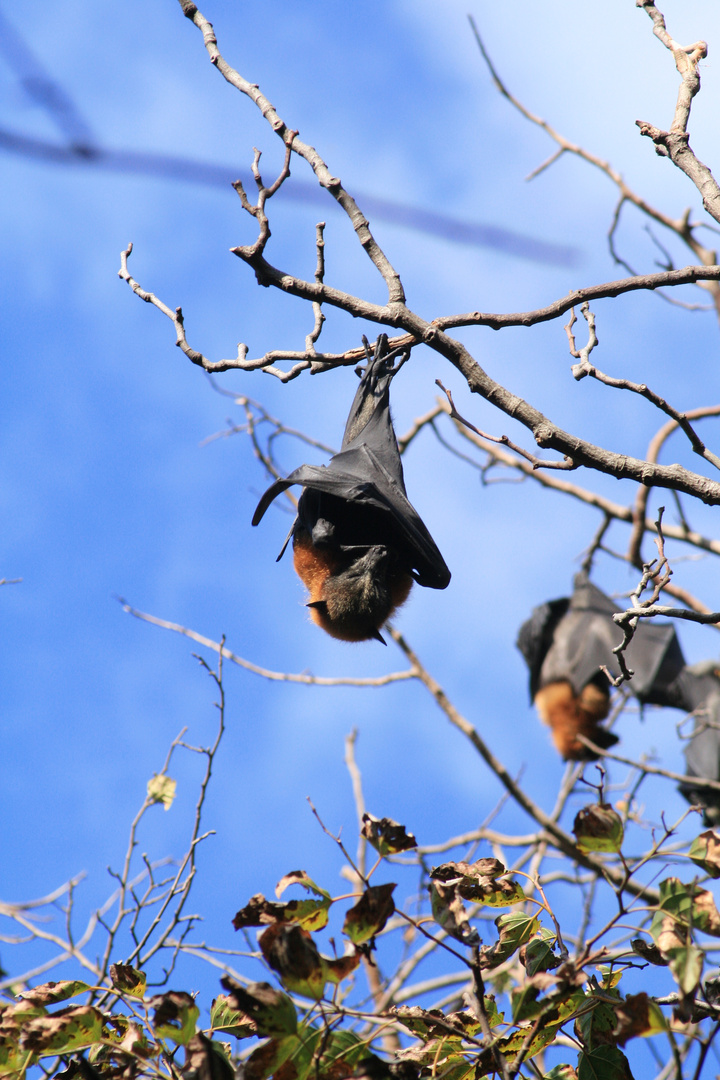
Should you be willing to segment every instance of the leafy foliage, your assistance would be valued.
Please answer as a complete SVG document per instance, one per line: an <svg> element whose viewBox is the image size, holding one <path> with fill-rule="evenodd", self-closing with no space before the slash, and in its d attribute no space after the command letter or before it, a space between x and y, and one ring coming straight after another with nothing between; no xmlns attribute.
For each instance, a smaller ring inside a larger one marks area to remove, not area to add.
<svg viewBox="0 0 720 1080"><path fill-rule="evenodd" d="M54 1061L53 1071L109 1078L162 1077L179 1071L185 1077L212 1077L229 1080L239 1059L251 1080L341 1079L353 1075L418 1077L442 1072L456 1080L497 1074L512 1076L560 1041L578 1046L577 1065L557 1064L545 1075L561 1080L568 1077L631 1077L625 1046L635 1038L669 1038L703 1019L694 1004L704 957L699 935L720 936L720 916L708 890L669 876L660 882L656 901L638 915L679 989L675 1018L668 1018L648 992L624 992L624 984L636 966L637 945L615 952L610 963L599 963L609 950L586 945L571 959L546 898L534 899L538 884L527 878L525 887L496 857L446 863L424 871L426 900L423 905L436 925L427 929L427 915L396 913L393 882L372 884L360 875L360 890L349 897L335 897L301 870L285 875L277 885L278 896L293 884L312 894L313 899L275 903L256 896L233 919L236 929L258 928L259 951L280 985L222 977L223 991L211 1005L209 1026L200 1023L201 1009L190 994L176 991L150 992L146 972L121 962L110 965L106 989L78 980L43 983L0 1005L0 1075L17 1080L35 1066ZM443 935L456 939L462 951L450 950L460 970L463 1007L450 1009L386 1004L369 1014L351 1004L359 964L372 974L378 940L405 927L421 933L427 942L443 945ZM317 940L338 908L345 955L324 956ZM577 817L586 822L598 816L618 833L608 803L588 804ZM705 832L688 846L691 858L705 857L713 839ZM395 1031L394 1066L379 1059L389 1030ZM399 856L390 850L375 863L373 875L381 875ZM512 908L490 922L486 910L499 906ZM614 841L599 850L623 858ZM483 980L493 981L494 991L488 993Z"/></svg>

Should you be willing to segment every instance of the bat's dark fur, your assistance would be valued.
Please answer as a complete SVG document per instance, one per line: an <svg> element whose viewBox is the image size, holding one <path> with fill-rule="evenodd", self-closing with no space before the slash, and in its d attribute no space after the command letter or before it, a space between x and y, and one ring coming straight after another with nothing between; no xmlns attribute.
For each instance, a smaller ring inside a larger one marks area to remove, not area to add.
<svg viewBox="0 0 720 1080"><path fill-rule="evenodd" d="M407 499L400 456L389 410L389 385L407 356L393 366L396 354L387 352L387 336L381 335L364 371L349 414L340 452L325 466L304 465L270 487L261 498L251 523L257 525L275 496L295 483L303 486L292 531L295 569L310 592L311 619L334 637L348 641L383 640L379 628L407 598L414 580L426 587L444 589L450 581L450 573L428 530Z"/></svg>

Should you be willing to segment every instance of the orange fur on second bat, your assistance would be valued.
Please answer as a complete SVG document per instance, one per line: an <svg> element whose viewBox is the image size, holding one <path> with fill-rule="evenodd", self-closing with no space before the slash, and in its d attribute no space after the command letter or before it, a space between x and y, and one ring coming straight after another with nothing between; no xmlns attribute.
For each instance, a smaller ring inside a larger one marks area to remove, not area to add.
<svg viewBox="0 0 720 1080"><path fill-rule="evenodd" d="M377 629L406 601L414 579L400 564L395 553L384 545L373 545L361 554L344 553L339 549L314 545L309 533L302 528L297 530L293 538L293 556L294 568L310 593L308 605L313 622L337 639L354 642L376 637L382 640Z"/></svg>
<svg viewBox="0 0 720 1080"><path fill-rule="evenodd" d="M610 705L609 690L592 682L587 683L580 694L576 695L570 682L563 680L547 684L537 692L534 702L541 718L551 729L553 742L557 750L565 760L591 760L596 756L577 736L583 736L603 749L607 749L618 741L617 737L600 726L600 722L607 717Z"/></svg>

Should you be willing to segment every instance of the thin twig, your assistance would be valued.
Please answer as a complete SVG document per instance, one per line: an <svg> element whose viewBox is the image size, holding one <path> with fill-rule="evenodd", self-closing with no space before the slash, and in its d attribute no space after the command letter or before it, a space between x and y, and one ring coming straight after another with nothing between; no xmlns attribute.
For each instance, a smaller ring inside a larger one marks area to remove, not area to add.
<svg viewBox="0 0 720 1080"><path fill-rule="evenodd" d="M223 645L178 624L141 612L130 605L122 598L117 598L125 611L138 619L182 635L216 652L221 653L224 658L241 667L270 681L289 682L304 685L333 686L377 687L414 678L413 670L390 673L384 676L361 678L341 677L333 678L273 671L258 666L238 656Z"/></svg>
<svg viewBox="0 0 720 1080"><path fill-rule="evenodd" d="M576 463L570 458L566 456L562 462L551 462L538 458L514 443L506 435L494 436L483 432L461 416L455 406L451 392L442 384L441 380L436 379L434 383L446 394L450 407L450 414L451 418L481 438L489 441L507 446L516 453L531 463L533 470L543 468L561 470L573 470L577 468Z"/></svg>

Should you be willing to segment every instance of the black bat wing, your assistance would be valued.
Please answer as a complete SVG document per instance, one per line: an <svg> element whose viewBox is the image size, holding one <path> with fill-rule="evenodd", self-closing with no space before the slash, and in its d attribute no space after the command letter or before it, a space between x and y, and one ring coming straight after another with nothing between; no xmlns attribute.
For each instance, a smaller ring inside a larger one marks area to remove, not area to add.
<svg viewBox="0 0 720 1080"><path fill-rule="evenodd" d="M340 453L333 460L361 447L366 447L371 450L376 461L380 462L384 471L400 489L406 499L403 470L389 407L389 393L391 380L400 368L390 366L388 356L377 356L369 363L359 385L348 416ZM349 466L351 472L357 471L353 458L346 458L344 467ZM366 467L364 462L358 462L357 466L362 472Z"/></svg>
<svg viewBox="0 0 720 1080"><path fill-rule="evenodd" d="M562 627L560 651L573 660L573 683L587 681L603 664L614 677L620 676L620 667L613 650L622 640L622 632L611 617L618 609L610 599L588 580L586 574L578 574L576 580L567 623ZM642 703L667 704L665 690L675 679L684 666L684 661L673 625L641 620L625 653L626 664L634 673L629 686L634 694Z"/></svg>
<svg viewBox="0 0 720 1080"><path fill-rule="evenodd" d="M317 515L315 501L309 506L308 492L338 498L363 513L369 509L380 515L386 530L397 546L404 554L416 580L422 586L443 590L450 582L450 573L438 549L419 515L407 498L402 484L387 469L370 446L362 442L334 456L328 466L302 465L284 479L277 480L264 494L255 512L252 523L256 526L275 497L292 485L299 484L305 488L298 509L298 518L303 525L305 516L314 542L326 540L326 522Z"/></svg>
<svg viewBox="0 0 720 1080"><path fill-rule="evenodd" d="M543 663L548 652L552 645L554 632L560 621L565 615L569 606L569 597L548 601L534 608L529 619L520 628L516 643L526 662L530 672L530 696L532 701L540 688L540 675Z"/></svg>
<svg viewBox="0 0 720 1080"><path fill-rule="evenodd" d="M620 668L613 650L622 640L622 632L611 618L618 610L614 603L581 573L577 575L566 613L550 626L551 641L542 659L531 664L531 692L534 696L538 688L552 682L568 680L577 695L597 675L604 665L615 678L620 674ZM685 664L673 625L641 622L625 654L627 664L634 673L629 687L641 702L665 705L674 703L669 698L669 689ZM548 633L538 639L544 648ZM552 601L551 605L559 605L561 601Z"/></svg>
<svg viewBox="0 0 720 1080"><path fill-rule="evenodd" d="M553 601L536 609L535 619L540 621L545 610L545 621L536 632L536 652L531 665L531 694L533 698L539 689L553 682L569 681L578 696L604 665L610 667L614 659L612 650L622 639L620 632L612 620L612 614L617 610L609 599L583 577L577 576L573 596Z"/></svg>
<svg viewBox="0 0 720 1080"><path fill-rule="evenodd" d="M720 681L715 664L703 664L684 669L674 686L678 707L689 713L694 713L693 733L685 748L686 775L720 782ZM687 783L680 783L679 790L690 803L703 805L706 822L712 824L720 823L720 792L704 789L698 789Z"/></svg>

